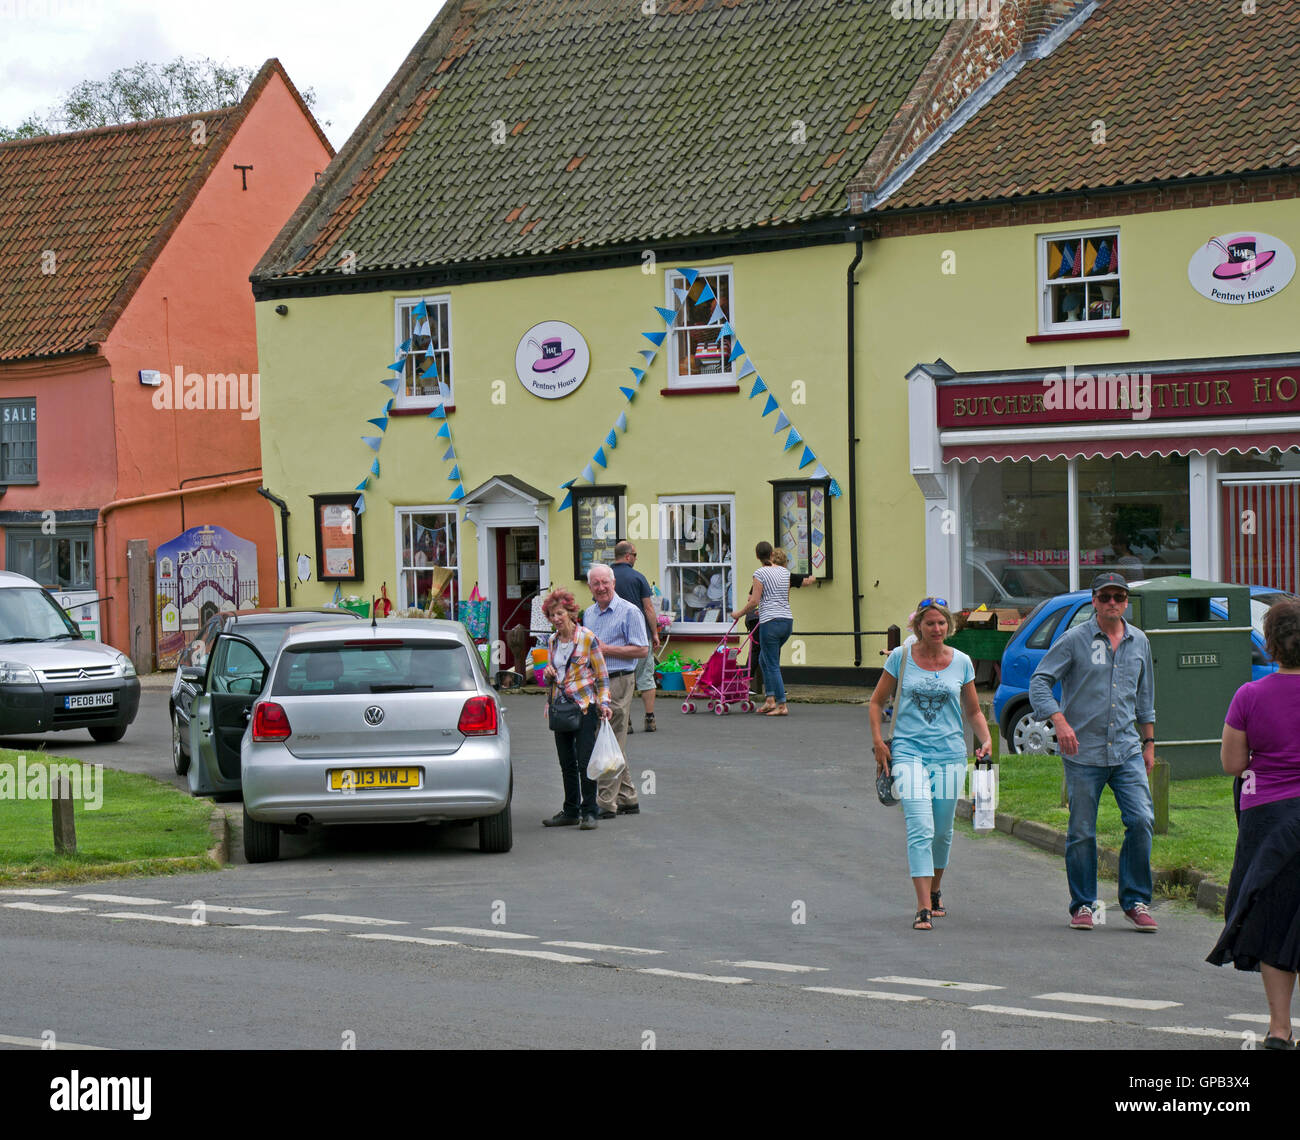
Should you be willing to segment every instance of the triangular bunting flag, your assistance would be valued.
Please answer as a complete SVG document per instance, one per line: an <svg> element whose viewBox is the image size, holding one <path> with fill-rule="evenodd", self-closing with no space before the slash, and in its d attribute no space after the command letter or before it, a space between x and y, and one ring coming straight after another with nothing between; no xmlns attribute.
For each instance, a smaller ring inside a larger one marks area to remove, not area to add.
<svg viewBox="0 0 1300 1140"><path fill-rule="evenodd" d="M812 474L811 478L816 479L825 479L829 477L829 474L824 465L819 463Z"/></svg>
<svg viewBox="0 0 1300 1140"><path fill-rule="evenodd" d="M388 416L383 416L381 417L373 418L367 421L368 422L375 425L382 432L386 431L388 420Z"/></svg>
<svg viewBox="0 0 1300 1140"><path fill-rule="evenodd" d="M576 482L576 478L568 481L559 485L561 489L565 489L572 488Z"/></svg>
<svg viewBox="0 0 1300 1140"><path fill-rule="evenodd" d="M588 482L593 483L595 482L595 476L591 465L587 463L582 472L582 478Z"/></svg>
<svg viewBox="0 0 1300 1140"><path fill-rule="evenodd" d="M438 438L444 438L450 440L451 437L449 424L445 421L441 426L436 434Z"/></svg>
<svg viewBox="0 0 1300 1140"><path fill-rule="evenodd" d="M378 451L382 442L382 437L361 436L362 440L374 451Z"/></svg>
<svg viewBox="0 0 1300 1140"><path fill-rule="evenodd" d="M751 399L755 396L767 390L766 386L761 376L757 376L749 397Z"/></svg>
<svg viewBox="0 0 1300 1140"><path fill-rule="evenodd" d="M400 359L388 366L388 369L400 373L405 370L405 359Z"/></svg>
<svg viewBox="0 0 1300 1140"><path fill-rule="evenodd" d="M598 448L593 457L593 461L602 468L607 468L607 463L603 448Z"/></svg>
<svg viewBox="0 0 1300 1140"><path fill-rule="evenodd" d="M657 350L640 350L639 354L643 356L647 363L647 365L652 364L655 358Z"/></svg>
<svg viewBox="0 0 1300 1140"><path fill-rule="evenodd" d="M716 301L716 295L706 280L703 289L696 303L705 303L711 300Z"/></svg>
<svg viewBox="0 0 1300 1140"><path fill-rule="evenodd" d="M832 497L839 497L842 493L840 486L836 480L832 479L829 488L829 492Z"/></svg>
<svg viewBox="0 0 1300 1140"><path fill-rule="evenodd" d="M434 378L438 376L436 361L430 358L427 367L420 375L421 379Z"/></svg>
<svg viewBox="0 0 1300 1140"><path fill-rule="evenodd" d="M465 496L465 492L462 484L458 484L449 497L449 501L456 502Z"/></svg>
<svg viewBox="0 0 1300 1140"><path fill-rule="evenodd" d="M790 426L790 421L783 411L778 414L778 418L773 434L777 434L781 431Z"/></svg>
<svg viewBox="0 0 1300 1140"><path fill-rule="evenodd" d="M793 426L791 427L787 440L782 450L788 450L802 441L802 437Z"/></svg>
<svg viewBox="0 0 1300 1140"><path fill-rule="evenodd" d="M572 506L572 491L566 491L566 494L558 510L560 513Z"/></svg>
<svg viewBox="0 0 1300 1140"><path fill-rule="evenodd" d="M708 323L710 325L719 324L725 321L725 315L718 304L715 303L714 308L710 316Z"/></svg>
<svg viewBox="0 0 1300 1140"><path fill-rule="evenodd" d="M643 379L645 375L645 370L632 367L630 367L630 371L636 376L636 381L638 385Z"/></svg>
<svg viewBox="0 0 1300 1140"><path fill-rule="evenodd" d="M417 323L413 330L413 335L421 337L429 337L431 332L428 320L422 320Z"/></svg>
<svg viewBox="0 0 1300 1140"><path fill-rule="evenodd" d="M452 392L450 386L446 382L439 380L438 386L439 392L446 404L452 401Z"/></svg>
<svg viewBox="0 0 1300 1140"><path fill-rule="evenodd" d="M436 418L444 420L446 419L446 413L444 407L440 404L435 406L429 414L428 418Z"/></svg>
<svg viewBox="0 0 1300 1140"><path fill-rule="evenodd" d="M746 351L738 338L733 340L732 348L729 358L730 361L734 361L741 356L746 354Z"/></svg>
<svg viewBox="0 0 1300 1140"><path fill-rule="evenodd" d="M459 481L461 477L458 464L456 464L448 476L448 481Z"/></svg>
<svg viewBox="0 0 1300 1140"><path fill-rule="evenodd" d="M762 416L765 417L773 411L778 409L779 406L773 395L769 393L768 398L763 411Z"/></svg>
<svg viewBox="0 0 1300 1140"><path fill-rule="evenodd" d="M687 291L679 288L674 288L673 291L678 299L679 305L684 304L687 298Z"/></svg>
<svg viewBox="0 0 1300 1140"><path fill-rule="evenodd" d="M656 310L668 325L672 325L676 318L676 314L675 310L655 306Z"/></svg>
<svg viewBox="0 0 1300 1140"><path fill-rule="evenodd" d="M698 271L690 268L678 268L676 272L687 281L688 287L694 284L699 275Z"/></svg>
<svg viewBox="0 0 1300 1140"><path fill-rule="evenodd" d="M355 513L359 516L365 512L366 508L364 496L359 496L354 505Z"/></svg>
<svg viewBox="0 0 1300 1140"><path fill-rule="evenodd" d="M611 449L616 449L617 445L617 434L612 428L606 438L606 445Z"/></svg>
<svg viewBox="0 0 1300 1140"><path fill-rule="evenodd" d="M454 448L454 446L450 446L442 457L443 461L456 458Z"/></svg>
<svg viewBox="0 0 1300 1140"><path fill-rule="evenodd" d="M381 383L391 391L395 395L397 392L399 384L401 383L400 378L395 377L381 381Z"/></svg>
<svg viewBox="0 0 1300 1140"><path fill-rule="evenodd" d="M629 402L634 398L636 391L634 388L620 387L619 391L624 394Z"/></svg>
<svg viewBox="0 0 1300 1140"><path fill-rule="evenodd" d="M747 357L738 375L738 380L743 379L749 375L754 374L756 370L750 360Z"/></svg>
<svg viewBox="0 0 1300 1140"><path fill-rule="evenodd" d="M615 424L621 431L625 432L628 430L627 421L627 417L625 412L620 412Z"/></svg>
<svg viewBox="0 0 1300 1140"><path fill-rule="evenodd" d="M370 471L372 475L378 477L380 474L380 464L377 456L372 463Z"/></svg>
<svg viewBox="0 0 1300 1140"><path fill-rule="evenodd" d="M809 447L805 446L804 454L799 464L799 469L801 470L816 459L815 455Z"/></svg>
<svg viewBox="0 0 1300 1140"><path fill-rule="evenodd" d="M662 345L666 336L666 332L659 332L649 333L643 332L643 336L658 347Z"/></svg>
<svg viewBox="0 0 1300 1140"><path fill-rule="evenodd" d="M390 413L395 402L395 399L390 398L385 405L384 412L386 416Z"/></svg>
<svg viewBox="0 0 1300 1140"><path fill-rule="evenodd" d="M356 486L355 490L360 492L366 490L369 482L369 478L367 478L362 480L362 482Z"/></svg>
<svg viewBox="0 0 1300 1140"><path fill-rule="evenodd" d="M409 337L399 345L399 351L404 354L409 352L411 347L411 339Z"/></svg>
<svg viewBox="0 0 1300 1140"><path fill-rule="evenodd" d="M427 310L426 303L422 300L413 308L412 312L417 321L424 321L427 317Z"/></svg>

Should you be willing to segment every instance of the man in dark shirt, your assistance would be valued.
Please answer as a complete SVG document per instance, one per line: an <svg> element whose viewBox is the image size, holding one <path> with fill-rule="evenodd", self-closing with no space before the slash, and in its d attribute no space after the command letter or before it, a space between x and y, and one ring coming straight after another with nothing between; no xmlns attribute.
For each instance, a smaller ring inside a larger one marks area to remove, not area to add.
<svg viewBox="0 0 1300 1140"><path fill-rule="evenodd" d="M614 573L616 594L646 613L647 633L652 649L638 664L635 681L636 690L643 698L645 709L644 731L656 732L654 708L655 697L654 664L653 651L659 648L658 624L651 588L645 576L634 568L637 552L633 543L623 539L615 545L615 559L611 566Z"/></svg>

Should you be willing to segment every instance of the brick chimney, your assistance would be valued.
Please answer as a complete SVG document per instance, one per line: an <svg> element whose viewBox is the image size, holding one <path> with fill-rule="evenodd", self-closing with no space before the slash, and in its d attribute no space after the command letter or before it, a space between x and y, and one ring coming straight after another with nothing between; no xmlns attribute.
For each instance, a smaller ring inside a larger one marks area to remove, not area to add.
<svg viewBox="0 0 1300 1140"><path fill-rule="evenodd" d="M1078 4L1078 0L1026 0L1027 7L1023 39L1026 44L1033 42L1049 32L1068 15Z"/></svg>

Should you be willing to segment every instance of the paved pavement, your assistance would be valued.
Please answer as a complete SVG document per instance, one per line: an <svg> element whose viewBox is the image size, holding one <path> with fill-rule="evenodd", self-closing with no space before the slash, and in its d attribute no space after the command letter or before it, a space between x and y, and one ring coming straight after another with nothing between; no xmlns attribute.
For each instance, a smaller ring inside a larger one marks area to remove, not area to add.
<svg viewBox="0 0 1300 1140"><path fill-rule="evenodd" d="M0 1043L38 1042L46 1029L68 1042L117 1048L329 1048L352 1032L363 1047L644 1047L649 1032L658 1048L794 1047L1240 1050L1244 1033L1262 1032L1263 997L1258 978L1203 963L1220 924L1187 906L1158 904L1159 935L1142 935L1117 918L1113 883L1102 883L1112 921L1089 935L1067 930L1062 860L1004 836L959 831L944 892L951 912L931 933L913 932L901 813L875 802L861 706L796 706L788 718L688 716L664 706L659 733L633 735L630 747L645 810L585 832L539 826L560 804L559 772L539 700L511 695L505 701L516 750L515 849L505 856L477 853L473 828L335 828L287 838L278 864L236 864L224 872L55 888L0 900ZM168 777L166 692L148 688L137 723L119 745L96 745L74 733L51 738L55 750ZM78 979L75 985L50 987L55 976Z"/></svg>

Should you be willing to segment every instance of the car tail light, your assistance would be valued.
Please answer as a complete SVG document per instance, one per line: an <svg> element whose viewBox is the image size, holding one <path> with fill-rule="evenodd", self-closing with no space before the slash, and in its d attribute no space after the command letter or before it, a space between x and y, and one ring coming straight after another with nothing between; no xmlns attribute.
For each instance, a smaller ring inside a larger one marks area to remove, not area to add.
<svg viewBox="0 0 1300 1140"><path fill-rule="evenodd" d="M467 736L494 735L498 733L498 716L496 701L491 696L478 695L467 700L461 711L458 723L458 731Z"/></svg>
<svg viewBox="0 0 1300 1140"><path fill-rule="evenodd" d="M285 740L291 735L292 731L286 712L279 704L272 702L262 702L257 705L254 711L252 738L254 742L268 742Z"/></svg>

